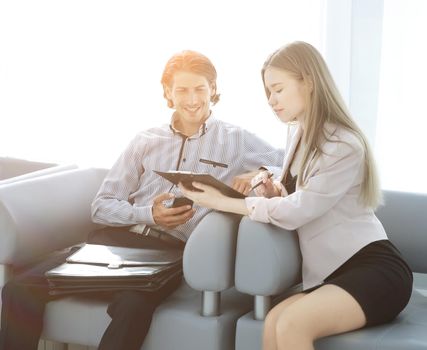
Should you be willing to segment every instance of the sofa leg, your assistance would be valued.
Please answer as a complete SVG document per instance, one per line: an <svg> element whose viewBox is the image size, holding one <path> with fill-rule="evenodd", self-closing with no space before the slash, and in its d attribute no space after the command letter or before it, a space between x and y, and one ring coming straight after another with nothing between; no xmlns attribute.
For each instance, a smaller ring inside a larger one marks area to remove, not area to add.
<svg viewBox="0 0 427 350"><path fill-rule="evenodd" d="M216 316L220 315L220 292L204 291L202 293L202 308L201 315L204 316Z"/></svg>
<svg viewBox="0 0 427 350"><path fill-rule="evenodd" d="M257 320L264 320L271 307L271 297L269 296L262 296L256 295L254 298L254 319Z"/></svg>
<svg viewBox="0 0 427 350"><path fill-rule="evenodd" d="M12 276L12 273L10 268L9 267L9 266L2 264L0 264L0 290Z"/></svg>
<svg viewBox="0 0 427 350"><path fill-rule="evenodd" d="M38 348L37 350L68 350L68 345L64 343L55 342L47 340L45 340L41 339L39 343Z"/></svg>

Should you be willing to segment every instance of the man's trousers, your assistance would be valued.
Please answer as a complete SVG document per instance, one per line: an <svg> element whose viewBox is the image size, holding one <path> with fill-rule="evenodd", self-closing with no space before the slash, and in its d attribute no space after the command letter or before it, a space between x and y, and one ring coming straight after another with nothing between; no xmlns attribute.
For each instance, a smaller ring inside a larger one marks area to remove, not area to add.
<svg viewBox="0 0 427 350"><path fill-rule="evenodd" d="M65 250L60 252L55 252L39 263L19 274L6 283L2 290L2 306L1 319L0 350L36 350L43 326L43 321L45 306L49 301L59 298L49 295L49 286L44 274L49 270L63 263L75 250ZM100 342L98 349L103 350L139 350L149 329L154 311L159 304L178 288L181 282L181 276L169 282L156 292L146 292L126 290L112 293L102 293L90 294L90 297L108 300L109 304L107 311L112 319ZM93 232L89 238L89 243L97 243L97 239L104 244L149 248L162 248L168 244L153 237L142 238L134 234L130 234L124 229L110 227Z"/></svg>

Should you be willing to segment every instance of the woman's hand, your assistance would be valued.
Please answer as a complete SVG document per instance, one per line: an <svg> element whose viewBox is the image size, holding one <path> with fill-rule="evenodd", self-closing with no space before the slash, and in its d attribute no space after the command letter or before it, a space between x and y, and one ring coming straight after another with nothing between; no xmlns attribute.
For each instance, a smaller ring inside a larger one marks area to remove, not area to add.
<svg viewBox="0 0 427 350"><path fill-rule="evenodd" d="M251 181L251 185L254 186L258 184L261 180L262 183L255 188L253 190L256 195L268 198L276 197L281 195L280 190L273 181L269 172L268 171L264 171L255 176Z"/></svg>
<svg viewBox="0 0 427 350"><path fill-rule="evenodd" d="M219 191L213 187L197 182L193 182L192 186L202 191L193 191L186 188L180 182L178 186L179 187L184 196L192 200L196 204L203 207L219 210L221 210L220 206L221 207L220 203L228 198Z"/></svg>
<svg viewBox="0 0 427 350"><path fill-rule="evenodd" d="M192 186L202 191L193 191L186 188L180 182L178 186L185 197L189 198L196 204L204 207L209 208L220 211L233 213L243 215L248 215L249 213L244 199L232 198L228 197L224 195L219 191L213 187L203 184L197 182L193 182Z"/></svg>

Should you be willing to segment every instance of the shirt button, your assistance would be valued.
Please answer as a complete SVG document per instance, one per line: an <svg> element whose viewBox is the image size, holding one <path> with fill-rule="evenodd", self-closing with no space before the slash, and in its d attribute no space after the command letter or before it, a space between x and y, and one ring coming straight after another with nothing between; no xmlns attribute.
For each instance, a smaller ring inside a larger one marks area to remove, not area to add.
<svg viewBox="0 0 427 350"><path fill-rule="evenodd" d="M186 158L183 158L183 162L187 161L186 160Z"/></svg>

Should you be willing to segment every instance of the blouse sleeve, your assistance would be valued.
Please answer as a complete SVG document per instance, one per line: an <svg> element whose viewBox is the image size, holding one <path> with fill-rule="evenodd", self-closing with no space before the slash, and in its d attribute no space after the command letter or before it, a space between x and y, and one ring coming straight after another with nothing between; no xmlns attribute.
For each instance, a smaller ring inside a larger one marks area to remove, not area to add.
<svg viewBox="0 0 427 350"><path fill-rule="evenodd" d="M305 185L299 188L289 196L283 197L266 198L260 197L246 197L246 202L250 218L256 221L273 224L289 230L294 230L327 212L354 186L359 186L362 178L363 172L364 151L359 141L355 137L353 142L328 142L328 147L324 147L324 152L317 160Z"/></svg>

